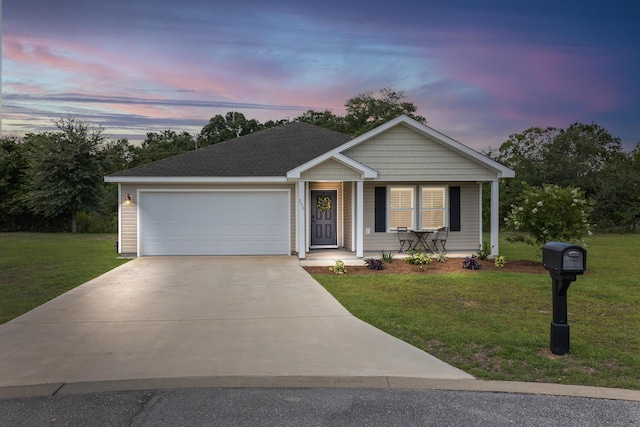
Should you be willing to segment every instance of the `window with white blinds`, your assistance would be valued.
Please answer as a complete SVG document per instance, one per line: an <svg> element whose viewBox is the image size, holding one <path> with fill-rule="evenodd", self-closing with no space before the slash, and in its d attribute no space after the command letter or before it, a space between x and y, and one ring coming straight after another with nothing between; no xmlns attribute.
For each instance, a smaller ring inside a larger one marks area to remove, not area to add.
<svg viewBox="0 0 640 427"><path fill-rule="evenodd" d="M446 210L446 193L444 187L421 187L421 229L436 229L445 226Z"/></svg>
<svg viewBox="0 0 640 427"><path fill-rule="evenodd" d="M395 230L399 227L406 227L409 229L414 229L415 213L415 187L389 187L389 201L390 205L389 214L389 226L390 230Z"/></svg>

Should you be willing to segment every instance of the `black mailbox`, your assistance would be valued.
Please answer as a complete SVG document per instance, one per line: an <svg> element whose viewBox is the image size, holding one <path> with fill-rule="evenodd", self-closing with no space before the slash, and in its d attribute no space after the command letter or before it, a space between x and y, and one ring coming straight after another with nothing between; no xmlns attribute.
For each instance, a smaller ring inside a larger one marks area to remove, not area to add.
<svg viewBox="0 0 640 427"><path fill-rule="evenodd" d="M575 281L578 274L583 274L586 268L586 250L582 247L560 242L550 242L542 246L542 258L544 267L549 271L552 279L552 293L553 315L551 327L550 349L552 353L560 355L568 354L570 350L569 329L567 314L567 291L571 282Z"/></svg>
<svg viewBox="0 0 640 427"><path fill-rule="evenodd" d="M544 267L552 273L562 274L566 273L573 274L583 274L586 268L586 250L578 246L560 242L549 242L542 247L542 258Z"/></svg>

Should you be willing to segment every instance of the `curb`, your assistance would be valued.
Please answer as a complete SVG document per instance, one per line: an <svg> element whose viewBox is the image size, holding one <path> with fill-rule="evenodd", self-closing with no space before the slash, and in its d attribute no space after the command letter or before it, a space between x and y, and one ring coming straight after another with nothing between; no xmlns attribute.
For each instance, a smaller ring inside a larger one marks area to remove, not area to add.
<svg viewBox="0 0 640 427"><path fill-rule="evenodd" d="M161 378L60 383L0 387L0 399L7 399L63 395L150 390L213 388L338 388L413 389L482 392L529 394L634 401L640 402L640 390L632 390L584 386L538 383L495 381L473 380L449 380L401 377L330 377L308 376L217 376L213 377Z"/></svg>

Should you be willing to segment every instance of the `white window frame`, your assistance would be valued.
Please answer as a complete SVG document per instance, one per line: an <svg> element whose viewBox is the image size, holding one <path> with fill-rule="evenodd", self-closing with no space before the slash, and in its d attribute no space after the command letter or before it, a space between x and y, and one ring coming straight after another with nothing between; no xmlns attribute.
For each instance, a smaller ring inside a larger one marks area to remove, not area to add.
<svg viewBox="0 0 640 427"><path fill-rule="evenodd" d="M444 219L443 224L439 227L444 227L448 226L449 218L449 197L448 186L440 185L421 185L419 188L418 210L419 216L418 220L421 228L423 224L423 217L424 212L429 211L439 211L443 213L443 217ZM443 191L443 196L444 208L423 208L422 204L423 198L423 194L425 189L433 190L436 189ZM439 228L438 226L433 228Z"/></svg>
<svg viewBox="0 0 640 427"><path fill-rule="evenodd" d="M435 210L442 211L444 216L444 226L449 226L449 211L450 207L448 185L393 185L387 187L387 232L396 232L397 228L392 228L391 219L391 211L412 211L412 218L413 226L407 228L412 229L421 229L423 221L423 212L429 210ZM423 209L422 204L423 197L422 197L424 189L441 189L444 193L444 208L431 208ZM413 208L391 208L391 193L392 189L411 189L412 194Z"/></svg>
<svg viewBox="0 0 640 427"><path fill-rule="evenodd" d="M388 232L395 232L398 230L396 228L392 228L391 217L392 211L410 211L412 214L412 219L413 225L408 229L414 229L416 222L417 217L416 212L417 207L416 200L416 186L412 185L397 185L393 186L388 186L387 189L388 194L387 201L388 199L387 208L387 216ZM391 203L391 195L392 189L410 189L412 193L412 208L392 208Z"/></svg>

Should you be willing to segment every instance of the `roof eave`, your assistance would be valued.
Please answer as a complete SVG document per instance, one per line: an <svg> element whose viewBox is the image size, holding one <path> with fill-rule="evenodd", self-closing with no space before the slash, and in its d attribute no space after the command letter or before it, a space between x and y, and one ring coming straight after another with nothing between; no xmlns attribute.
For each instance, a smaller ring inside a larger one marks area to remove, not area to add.
<svg viewBox="0 0 640 427"><path fill-rule="evenodd" d="M197 176L158 177L144 176L139 177L127 176L105 176L103 181L114 183L138 183L157 184L155 183L168 184L195 183L207 184L224 183L286 183L288 178L281 176L255 177L219 177Z"/></svg>

